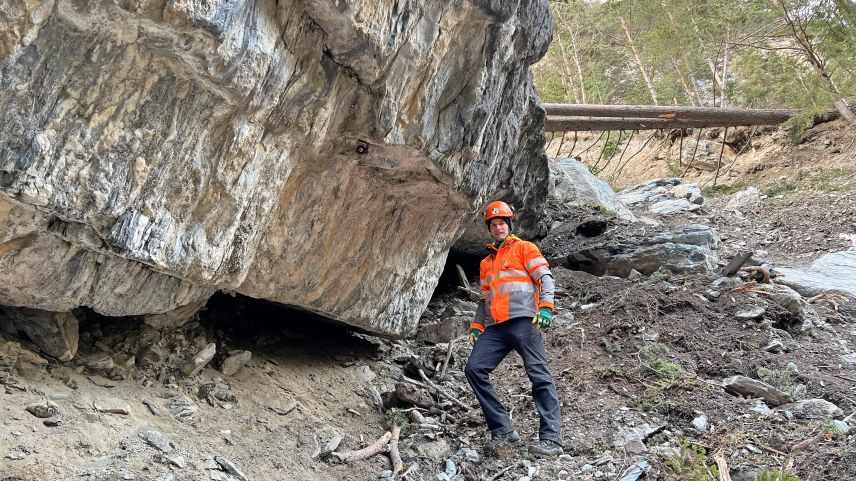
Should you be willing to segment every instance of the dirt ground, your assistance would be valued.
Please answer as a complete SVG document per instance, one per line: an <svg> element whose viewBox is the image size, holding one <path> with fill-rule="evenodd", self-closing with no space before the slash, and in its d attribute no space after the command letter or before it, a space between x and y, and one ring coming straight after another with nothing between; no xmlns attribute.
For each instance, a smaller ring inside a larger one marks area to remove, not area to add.
<svg viewBox="0 0 856 481"><path fill-rule="evenodd" d="M272 304L218 295L192 325L162 333L143 326L138 319L107 319L91 314L81 326L81 353L68 364L19 355L18 369L0 377L0 480L172 480L243 479L216 461L225 457L249 480L371 480L393 468L386 454L347 464L328 454L366 447L396 423L402 425L401 453L408 480L619 480L635 463L647 462L645 480L717 480L715 455L728 465L733 481L752 481L761 470L788 470L803 480L856 480L856 435L837 432L826 420L800 420L724 391L719 382L732 375L764 378L803 399L822 398L839 406L846 416L856 412L856 366L843 364L838 356L856 351L856 322L822 301L813 305L823 322L807 333L795 327L789 314L738 277L716 297L708 294L716 274L686 275L659 273L633 281L555 268L558 310L555 325L544 333L562 404L566 455L543 461L525 453L525 442L537 438L538 422L520 358L512 353L493 375L497 389L525 441L488 457L481 447L488 437L478 408L461 371L471 348L463 337L455 341L446 373L439 368L447 354L447 345L388 340L357 333ZM808 188L802 185L766 197L758 207L737 213L724 208L727 196L710 197L703 211L666 221L670 223L708 223L722 234L721 264L740 248L753 247L758 260L779 265L804 266L823 253L846 249L852 244L840 234L856 234L856 195L853 190ZM421 393L424 404L415 406L394 393L403 376L420 382L419 368L442 390L468 407L461 408L430 389ZM183 377L175 370L209 342L217 343L218 357L197 376ZM226 350L250 349L253 359L233 377L217 371ZM47 426L24 408L48 400L57 405L59 425ZM837 146L854 131L835 128L804 147L822 149L829 134ZM91 356L107 353L117 366L106 371L93 364ZM161 450L143 438L153 430L173 443ZM767 310L757 319L742 319L737 313L759 306ZM643 443L629 443L621 436L635 429L645 433ZM777 185L778 167L769 167L764 182L763 188ZM129 414L104 413L104 405L126 406ZM854 163L839 165L843 186ZM798 158L799 148L792 150L795 164L810 166L813 160ZM649 178L640 166L635 175L627 185ZM146 346L158 346L158 356L150 360ZM705 430L693 424L703 415L708 421ZM775 340L783 345L775 352L765 349ZM756 178L732 177L746 186Z"/></svg>

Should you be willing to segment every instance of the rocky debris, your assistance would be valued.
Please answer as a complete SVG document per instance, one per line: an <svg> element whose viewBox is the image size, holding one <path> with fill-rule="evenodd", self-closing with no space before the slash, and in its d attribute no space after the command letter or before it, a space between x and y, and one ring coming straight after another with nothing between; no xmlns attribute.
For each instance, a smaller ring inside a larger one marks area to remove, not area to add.
<svg viewBox="0 0 856 481"><path fill-rule="evenodd" d="M640 454L646 451L645 441L652 436L662 431L666 428L666 424L655 426L646 423L636 426L624 426L615 434L614 447L625 450L628 454Z"/></svg>
<svg viewBox="0 0 856 481"><path fill-rule="evenodd" d="M735 319L742 321L757 320L762 318L766 312L766 308L762 306L758 306L750 309L746 310L739 311L734 314Z"/></svg>
<svg viewBox="0 0 856 481"><path fill-rule="evenodd" d="M670 215L698 211L705 202L700 187L696 184L684 184L681 178L669 178L667 179L659 179L646 183L634 186L619 192L618 199L625 204L634 207L641 207L646 206L648 212L659 215Z"/></svg>
<svg viewBox="0 0 856 481"><path fill-rule="evenodd" d="M743 211L747 209L754 209L760 207L762 200L761 192L755 187L750 187L746 189L735 193L729 196L725 206L726 209L739 211Z"/></svg>
<svg viewBox="0 0 856 481"><path fill-rule="evenodd" d="M425 390L408 383L400 382L395 385L395 395L400 405L409 406L417 406L427 408L431 408L435 404L430 394Z"/></svg>
<svg viewBox="0 0 856 481"><path fill-rule="evenodd" d="M766 403L771 406L778 406L793 402L793 400L791 396L762 381L761 381L738 375L722 380L722 386L727 392L738 395L760 398Z"/></svg>
<svg viewBox="0 0 856 481"><path fill-rule="evenodd" d="M625 470L621 475L618 481L635 481L639 479L645 475L649 469L650 465L648 461L644 459L641 459Z"/></svg>
<svg viewBox="0 0 856 481"><path fill-rule="evenodd" d="M839 356L840 361L845 364L850 365L856 365L856 353L849 353L851 354L847 354Z"/></svg>
<svg viewBox="0 0 856 481"><path fill-rule="evenodd" d="M139 353L138 360L139 364L143 366L151 366L156 365L164 361L167 355L163 347L156 344L153 344L146 347Z"/></svg>
<svg viewBox="0 0 856 481"><path fill-rule="evenodd" d="M112 357L108 354L104 352L99 352L79 358L79 362L85 366L88 371L96 373L101 373L108 372L116 366Z"/></svg>
<svg viewBox="0 0 856 481"><path fill-rule="evenodd" d="M8 341L0 337L0 372L8 373L12 371L16 364L21 347L20 343L12 341Z"/></svg>
<svg viewBox="0 0 856 481"><path fill-rule="evenodd" d="M778 406L777 410L790 412L795 418L802 419L826 419L839 418L843 417L844 413L839 407L832 403L823 399L806 399Z"/></svg>
<svg viewBox="0 0 856 481"><path fill-rule="evenodd" d="M199 387L198 394L199 398L206 401L210 406L231 407L231 404L237 402L237 397L230 391L230 387L228 384L221 382L213 382L204 384Z"/></svg>
<svg viewBox="0 0 856 481"><path fill-rule="evenodd" d="M693 212L703 207L699 204L695 204L684 198L678 199L669 199L660 201L653 204L648 207L648 211L653 214L662 215L670 215L688 212Z"/></svg>
<svg viewBox="0 0 856 481"><path fill-rule="evenodd" d="M773 353L779 353L783 351L787 351L787 349L783 342L779 340L773 340L763 348L765 351Z"/></svg>
<svg viewBox="0 0 856 481"><path fill-rule="evenodd" d="M53 402L48 400L44 400L30 405L25 408L29 413L38 418L46 419L57 415L59 412L58 406Z"/></svg>
<svg viewBox="0 0 856 481"><path fill-rule="evenodd" d="M709 421L706 415L702 414L693 419L691 423L692 425L698 432L703 434L707 432L709 428Z"/></svg>
<svg viewBox="0 0 856 481"><path fill-rule="evenodd" d="M52 427L56 427L62 424L62 418L58 416L54 416L44 420L43 423L45 426Z"/></svg>
<svg viewBox="0 0 856 481"><path fill-rule="evenodd" d="M645 237L638 237L607 241L600 245L572 253L560 262L567 267L588 272L597 275L609 274L625 277L635 270L647 276L662 268L678 273L706 272L716 268L718 260L716 253L720 243L719 235L709 227L701 225L689 225L671 231L661 232Z"/></svg>
<svg viewBox="0 0 856 481"><path fill-rule="evenodd" d="M621 219L629 221L636 221L636 217L622 202L607 182L592 174L586 165L574 158L554 158L549 160L550 170L550 186L547 197L569 209L575 208L587 211L593 208L609 212Z"/></svg>
<svg viewBox="0 0 856 481"><path fill-rule="evenodd" d="M25 453L19 450L13 449L8 452L5 457L10 460L22 460L26 457Z"/></svg>
<svg viewBox="0 0 856 481"><path fill-rule="evenodd" d="M474 302L455 299L443 304L443 308L438 312L430 305L423 314L422 319L416 333L415 339L431 343L445 343L467 333L469 325L475 314L476 306Z"/></svg>
<svg viewBox="0 0 856 481"><path fill-rule="evenodd" d="M234 463L223 457L219 456L215 456L214 458L218 465L220 465L224 471L235 477L240 481L249 481L249 478L242 473L237 467Z"/></svg>
<svg viewBox="0 0 856 481"><path fill-rule="evenodd" d="M233 376L252 359L252 353L246 350L232 351L229 356L221 362L221 372L226 376Z"/></svg>
<svg viewBox="0 0 856 481"><path fill-rule="evenodd" d="M835 307L850 315L856 315L856 248L845 251L827 254L816 260L807 271L789 268L775 267L775 282L790 287L803 296L830 301Z"/></svg>
<svg viewBox="0 0 856 481"><path fill-rule="evenodd" d="M171 453L175 448L174 444L159 432L154 430L147 430L144 432L139 433L139 435L145 442L159 451L165 453Z"/></svg>
<svg viewBox="0 0 856 481"><path fill-rule="evenodd" d="M719 168L729 165L735 156L735 153L728 143L723 144L722 140L701 138L697 140L693 138L684 141L681 157L688 164L690 164L692 169L710 172L716 171Z"/></svg>
<svg viewBox="0 0 856 481"><path fill-rule="evenodd" d="M132 412L130 406L127 402L114 398L104 397L93 402L93 407L96 411L107 414L128 415Z"/></svg>
<svg viewBox="0 0 856 481"><path fill-rule="evenodd" d="M216 343L209 343L184 364L181 366L180 370L183 375L187 377L191 377L195 376L212 360L216 353Z"/></svg>
<svg viewBox="0 0 856 481"><path fill-rule="evenodd" d="M155 416L159 416L161 415L161 411L159 407L154 403L148 400L143 400L142 402L147 408L151 414Z"/></svg>
<svg viewBox="0 0 856 481"><path fill-rule="evenodd" d="M179 394L168 399L166 403L166 408L169 410L170 414L178 420L184 422L190 421L198 410L198 406L194 403L192 399L183 394Z"/></svg>
<svg viewBox="0 0 856 481"><path fill-rule="evenodd" d="M0 329L10 333L24 332L44 353L61 361L69 361L74 357L78 349L79 336L78 329L79 325L76 317L70 312L54 312L20 307L0 306Z"/></svg>
<svg viewBox="0 0 856 481"><path fill-rule="evenodd" d="M794 290L784 285L774 284L759 284L753 288L767 293L770 300L785 309L791 316L786 323L780 323L785 330L796 332L809 331L816 325L820 324L820 318L814 308L809 304Z"/></svg>

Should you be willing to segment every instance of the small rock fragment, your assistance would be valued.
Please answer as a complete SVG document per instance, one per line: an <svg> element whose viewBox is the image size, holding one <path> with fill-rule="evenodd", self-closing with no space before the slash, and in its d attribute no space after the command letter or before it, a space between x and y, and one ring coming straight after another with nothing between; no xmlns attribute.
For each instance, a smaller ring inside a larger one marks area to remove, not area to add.
<svg viewBox="0 0 856 481"><path fill-rule="evenodd" d="M209 363L216 353L216 343L209 343L181 367L180 372L187 377L192 377L196 375Z"/></svg>
<svg viewBox="0 0 856 481"><path fill-rule="evenodd" d="M792 397L770 385L761 381L738 375L723 380L722 386L728 392L733 394L761 398L769 405L773 406L777 406L788 403L793 401Z"/></svg>
<svg viewBox="0 0 856 481"><path fill-rule="evenodd" d="M50 427L54 427L58 426L62 423L62 419L58 416L54 416L44 420L43 423L46 426Z"/></svg>
<svg viewBox="0 0 856 481"><path fill-rule="evenodd" d="M99 412L108 414L129 415L131 411L128 403L117 399L109 398L106 398L95 401L92 406Z"/></svg>
<svg viewBox="0 0 856 481"><path fill-rule="evenodd" d="M85 356L80 361L90 372L105 372L109 371L115 367L115 363L110 355L102 352Z"/></svg>
<svg viewBox="0 0 856 481"><path fill-rule="evenodd" d="M11 372L15 365L21 348L20 344L18 342L8 341L0 338L0 372Z"/></svg>
<svg viewBox="0 0 856 481"><path fill-rule="evenodd" d="M700 433L706 433L709 427L709 422L707 417L703 414L693 419L692 422L693 427Z"/></svg>
<svg viewBox="0 0 856 481"><path fill-rule="evenodd" d="M198 411L198 406L187 395L180 394L169 399L166 403L166 407L175 418L180 421L186 422L192 419L194 414Z"/></svg>
<svg viewBox="0 0 856 481"><path fill-rule="evenodd" d="M642 477L649 468L649 464L647 460L641 459L632 466L623 472L619 481L635 481Z"/></svg>
<svg viewBox="0 0 856 481"><path fill-rule="evenodd" d="M843 416L843 411L836 405L823 399L807 399L780 406L779 409L791 412L793 416L799 419L824 419L839 418Z"/></svg>
<svg viewBox="0 0 856 481"><path fill-rule="evenodd" d="M45 419L58 415L58 406L54 403L48 400L45 400L41 402L32 404L26 407L26 410L35 417Z"/></svg>
<svg viewBox="0 0 856 481"><path fill-rule="evenodd" d="M766 308L761 306L754 308L737 312L734 316L737 320L753 320L760 319L766 312Z"/></svg>
<svg viewBox="0 0 856 481"><path fill-rule="evenodd" d="M152 430L148 430L140 433L139 436L150 445L160 451L166 453L171 452L174 448L171 442L160 433L160 432Z"/></svg>
<svg viewBox="0 0 856 481"><path fill-rule="evenodd" d="M160 410L155 404L150 401L146 400L141 401L148 409L151 414L155 416L160 416L161 414Z"/></svg>
<svg viewBox="0 0 856 481"><path fill-rule="evenodd" d="M781 352L784 348L784 344L779 340L772 340L764 349L765 351L773 353L777 353Z"/></svg>
<svg viewBox="0 0 856 481"><path fill-rule="evenodd" d="M226 376L231 376L235 374L250 361L252 357L252 352L245 350L232 352L231 355L224 360L221 366L221 372Z"/></svg>
<svg viewBox="0 0 856 481"><path fill-rule="evenodd" d="M241 481L249 481L248 479L232 462L225 458L219 456L215 456L215 461L227 472L232 475L236 477Z"/></svg>
<svg viewBox="0 0 856 481"><path fill-rule="evenodd" d="M18 450L12 450L7 453L6 458L12 460L21 460L25 458L26 456L24 453Z"/></svg>

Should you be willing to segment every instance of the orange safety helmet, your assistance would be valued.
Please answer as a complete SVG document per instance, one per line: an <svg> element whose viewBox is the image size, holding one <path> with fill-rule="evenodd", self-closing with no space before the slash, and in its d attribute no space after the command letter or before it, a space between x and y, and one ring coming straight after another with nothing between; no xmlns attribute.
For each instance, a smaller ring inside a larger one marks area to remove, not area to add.
<svg viewBox="0 0 856 481"><path fill-rule="evenodd" d="M497 218L505 218L511 228L511 222L514 218L514 213L511 207L507 203L500 201L494 201L487 206L484 213L484 220L486 224L489 224L492 219Z"/></svg>

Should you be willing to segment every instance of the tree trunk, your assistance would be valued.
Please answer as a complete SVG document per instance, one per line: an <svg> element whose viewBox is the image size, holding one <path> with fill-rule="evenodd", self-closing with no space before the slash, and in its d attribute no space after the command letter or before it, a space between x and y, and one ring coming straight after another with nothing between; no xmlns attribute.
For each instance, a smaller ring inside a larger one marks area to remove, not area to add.
<svg viewBox="0 0 856 481"><path fill-rule="evenodd" d="M721 94L720 107L726 107L726 93L728 73L729 48L728 44L730 30L726 27L726 34L725 41L723 44L723 56L722 71Z"/></svg>
<svg viewBox="0 0 856 481"><path fill-rule="evenodd" d="M572 56L576 68L579 85L580 97L583 103L587 103L587 99L583 77L581 64L577 50L576 37L576 29L574 29L570 39L571 40ZM572 75L567 57L567 50L560 34L556 36L557 40L558 40L563 61L567 66L567 75L572 76ZM561 25L567 25L559 8L555 8L555 12Z"/></svg>
<svg viewBox="0 0 856 481"><path fill-rule="evenodd" d="M623 105L561 104L545 104L545 109L548 115L544 123L546 131L634 130L745 126L750 125L778 125L801 111L797 109L750 109L707 107ZM839 113L833 110L828 113L829 120L836 118Z"/></svg>
<svg viewBox="0 0 856 481"><path fill-rule="evenodd" d="M716 106L715 97L715 86L719 86L722 92L726 91L723 79L719 75L716 65L713 59L708 58L707 61L712 76L712 80L714 83L714 92L712 105ZM699 45L700 51L706 51L707 47L701 37L701 33L697 23L692 15L692 9L691 4L687 4L687 8L690 13L690 19L693 25L694 30L696 33L696 38Z"/></svg>
<svg viewBox="0 0 856 481"><path fill-rule="evenodd" d="M699 103L694 95L694 91L690 89L690 86L679 65L678 62L673 59L671 61L676 71L679 75L680 79L689 101L692 106L698 106Z"/></svg>
<svg viewBox="0 0 856 481"><path fill-rule="evenodd" d="M557 32L556 39L558 42L562 63L563 83L568 82L570 83L575 101L577 101L577 97L573 79L574 76L570 66L570 62L568 58L567 51L563 38L560 32ZM560 20L560 23L565 23Z"/></svg>
<svg viewBox="0 0 856 481"><path fill-rule="evenodd" d="M648 89L654 105L659 105L657 94L652 81L647 72L633 40L632 36L626 22L622 16L620 22L628 41L628 45L634 57L639 70Z"/></svg>

